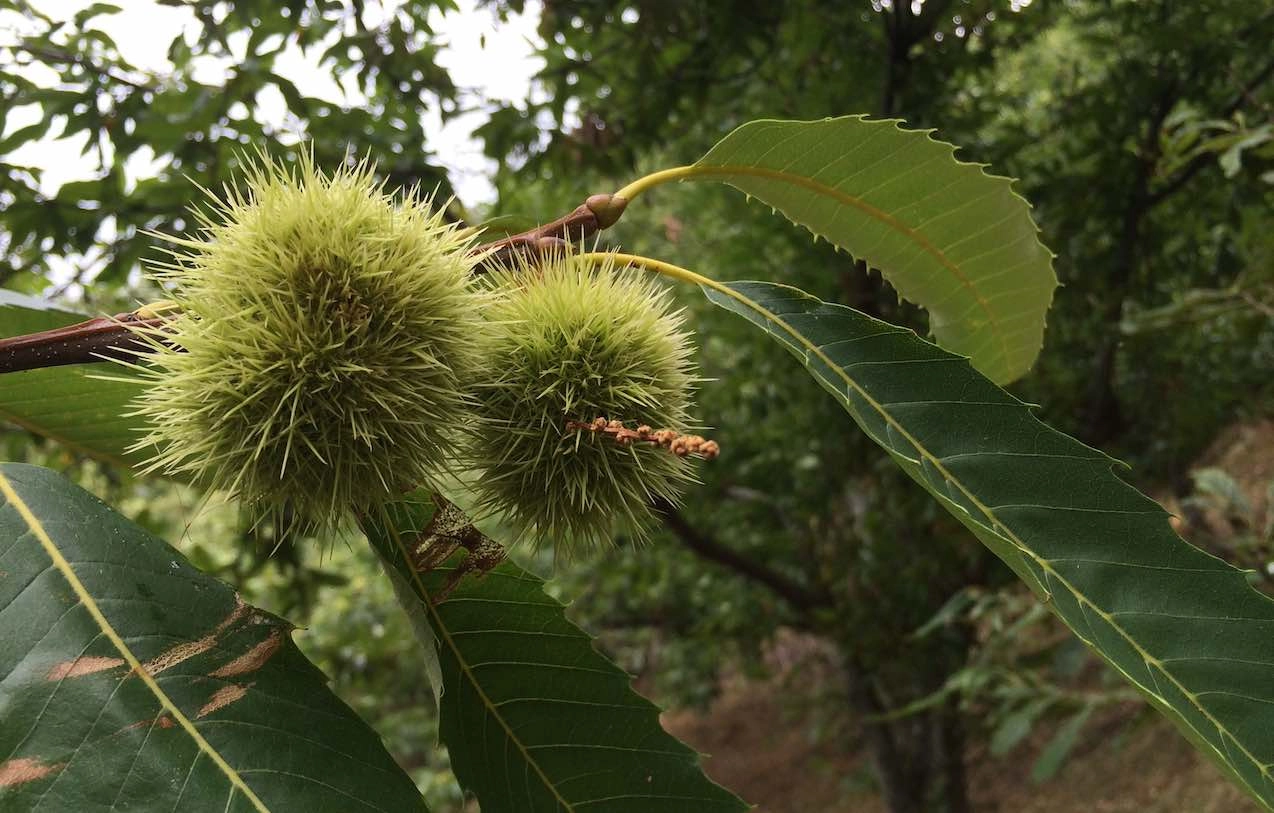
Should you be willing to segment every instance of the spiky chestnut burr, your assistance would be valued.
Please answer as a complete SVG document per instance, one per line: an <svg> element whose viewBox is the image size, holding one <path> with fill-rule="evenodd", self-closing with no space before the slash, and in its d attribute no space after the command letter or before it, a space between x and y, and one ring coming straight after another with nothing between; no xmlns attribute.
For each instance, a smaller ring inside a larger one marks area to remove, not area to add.
<svg viewBox="0 0 1274 813"><path fill-rule="evenodd" d="M610 539L617 526L640 534L655 498L676 501L682 484L693 479L690 461L651 444L618 444L596 433L578 431L578 422L592 422L596 416L639 424L686 427L696 380L682 314L647 272L557 255L535 265L488 275L497 298L485 313L488 324L485 364L474 390L482 422L471 443L472 464L480 473L476 485L483 507L505 516L536 543L552 543L558 552Z"/></svg>
<svg viewBox="0 0 1274 813"><path fill-rule="evenodd" d="M402 492L404 487L430 482L453 452L456 426L471 422L465 388L476 370L482 294L467 284L474 263L471 239L410 193L398 203L377 184L367 163L324 176L304 154L294 170L264 158L246 170L246 191L231 191L198 214L200 234L175 240L170 260L152 270L181 310L159 330L148 331L154 352L145 371L149 381L135 408L151 429L135 447L152 453L150 468L183 475L240 497L255 514L287 514L301 530L338 526L350 509L366 511Z"/></svg>

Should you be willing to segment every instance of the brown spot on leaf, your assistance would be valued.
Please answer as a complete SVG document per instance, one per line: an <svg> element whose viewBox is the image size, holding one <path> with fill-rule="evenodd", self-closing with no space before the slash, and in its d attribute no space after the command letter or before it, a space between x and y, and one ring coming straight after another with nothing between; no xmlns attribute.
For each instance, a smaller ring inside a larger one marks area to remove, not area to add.
<svg viewBox="0 0 1274 813"><path fill-rule="evenodd" d="M152 676L156 675L191 658L207 652L214 647L222 634L233 625L249 614L252 609L236 592L236 605L232 611L213 631L199 639L178 644L166 650L159 655L143 664L143 669Z"/></svg>
<svg viewBox="0 0 1274 813"><path fill-rule="evenodd" d="M465 546L481 535L460 509L439 495L433 495L437 508L429 524L413 544L412 568L418 573L427 573L441 564L460 546Z"/></svg>
<svg viewBox="0 0 1274 813"><path fill-rule="evenodd" d="M223 678L230 678L257 670L277 651L283 640L283 630L275 629L267 638L242 655L227 663L210 673L210 677Z"/></svg>
<svg viewBox="0 0 1274 813"><path fill-rule="evenodd" d="M146 719L140 720L121 729L118 733L144 728L153 728L168 729L172 728L175 724L174 720L166 714L161 714L157 717L152 719Z"/></svg>
<svg viewBox="0 0 1274 813"><path fill-rule="evenodd" d="M436 493L433 498L437 508L429 524L413 543L410 564L417 573L427 573L444 562L459 548L464 548L468 553L431 601L435 605L445 600L463 577L471 573L481 576L498 566L505 557L504 549L477 529L462 510Z"/></svg>
<svg viewBox="0 0 1274 813"><path fill-rule="evenodd" d="M185 642L175 645L149 661L143 664L143 669L153 676L211 649L217 642L218 636L214 633L192 642Z"/></svg>
<svg viewBox="0 0 1274 813"><path fill-rule="evenodd" d="M47 680L54 681L87 675L115 668L125 663L124 659L96 656L81 656L71 660L61 662L52 667L46 676Z"/></svg>
<svg viewBox="0 0 1274 813"><path fill-rule="evenodd" d="M197 713L196 718L202 718L241 699L245 695L252 684L243 685L231 684L216 691Z"/></svg>
<svg viewBox="0 0 1274 813"><path fill-rule="evenodd" d="M462 510L436 493L433 497L437 509L430 523L414 542L411 565L417 573L426 573L441 564L459 548L463 548L468 552L442 587L430 600L435 605L445 600L464 576L474 572L480 577L500 564L506 558L504 549L477 529Z"/></svg>
<svg viewBox="0 0 1274 813"><path fill-rule="evenodd" d="M48 764L35 759L25 758L19 758L6 761L0 764L0 788L7 788L38 780L54 773L64 767L65 763Z"/></svg>

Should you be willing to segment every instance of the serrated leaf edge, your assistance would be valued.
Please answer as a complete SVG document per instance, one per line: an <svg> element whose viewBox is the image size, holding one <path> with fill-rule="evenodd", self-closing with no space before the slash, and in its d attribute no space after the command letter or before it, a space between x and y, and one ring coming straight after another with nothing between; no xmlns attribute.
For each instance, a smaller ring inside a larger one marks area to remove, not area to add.
<svg viewBox="0 0 1274 813"><path fill-rule="evenodd" d="M1208 720L1222 737L1231 741L1243 756L1253 764L1264 778L1271 778L1270 767L1260 761L1220 721L1198 702L1194 693L1190 691L1142 647L1112 616L1101 609L1051 566L1051 561L1036 554L1009 528L997 522L989 531L1011 543L1021 553L1037 565L1049 578L1051 582L1065 587L1080 606L1091 611L1106 622L1142 659L1151 674L1161 674L1186 697L1203 718ZM817 346L780 317L749 297L733 289L730 283L719 283L720 287L705 287L705 295L713 301L713 294L725 294L769 321L778 325L811 355L831 369L896 431L987 517L994 519L996 512L979 500L917 439L908 432L874 399ZM1155 690L1144 685L1103 654L1103 659L1135 686L1167 708L1172 708ZM1224 764L1229 759L1203 737L1204 732L1199 731L1181 714L1176 718L1198 736L1197 742L1207 744ZM1235 771L1230 774L1239 780L1264 807L1271 809L1258 789L1254 788ZM821 301L796 287L773 283L764 283L810 300ZM1100 650L1072 628L1073 632L1101 655Z"/></svg>
<svg viewBox="0 0 1274 813"><path fill-rule="evenodd" d="M685 176L685 180L714 180L733 186L726 177L712 177L717 174L751 175L780 181L803 187L856 209L907 236L954 275L975 299L990 323L995 326L993 333L1000 348L1000 357L1004 360L1011 358L1004 335L986 300L958 266L922 234L891 215L858 198L806 177L782 171L744 165L708 164L702 163L716 149L743 130L754 125L775 124L818 124L842 120L853 120L869 125L889 126L905 136L919 136L930 143L947 148L949 159L958 166L976 169L984 179L995 183L1024 206L1037 243L1048 253L1050 272L1055 255L1040 239L1040 229L1029 212L1035 207L1013 187L1014 178L987 172L988 164L960 160L956 155L958 148L952 143L934 137L935 128L914 130L906 128L904 119L870 119L867 113L805 121L774 119L760 119L748 122L734 129L714 145L706 154L687 169L695 170ZM838 249L843 248L827 236L785 214L785 218ZM873 267L889 279L893 273L889 270ZM1012 377L1017 378L1029 368L1030 364ZM735 186L749 198L753 196L745 190ZM1042 344L1034 349L1037 359ZM1054 289L1059 285L1054 271ZM1047 325L1047 307L1042 322Z"/></svg>

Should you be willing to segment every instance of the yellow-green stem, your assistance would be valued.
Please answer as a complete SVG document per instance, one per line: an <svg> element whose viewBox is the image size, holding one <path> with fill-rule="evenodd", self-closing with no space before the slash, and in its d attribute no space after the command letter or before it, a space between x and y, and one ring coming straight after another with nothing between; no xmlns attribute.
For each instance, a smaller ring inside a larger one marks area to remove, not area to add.
<svg viewBox="0 0 1274 813"><path fill-rule="evenodd" d="M642 177L630 183L614 194L614 197L630 201L649 189L667 182L683 180L700 173L703 168L689 165L662 170Z"/></svg>
<svg viewBox="0 0 1274 813"><path fill-rule="evenodd" d="M690 179L714 179L728 182L732 178L743 177L760 178L796 186L833 199L844 205L853 207L902 231L910 233L910 229L892 216L858 198L827 185L813 178L762 166L736 165L687 165L658 171L639 178L615 193L612 198L623 200L625 204L646 191L662 184Z"/></svg>
<svg viewBox="0 0 1274 813"><path fill-rule="evenodd" d="M611 252L589 252L578 256L582 259L597 264L606 263L627 264L643 268L677 280L711 288L734 299L741 301L746 301L727 286L683 267L644 256Z"/></svg>

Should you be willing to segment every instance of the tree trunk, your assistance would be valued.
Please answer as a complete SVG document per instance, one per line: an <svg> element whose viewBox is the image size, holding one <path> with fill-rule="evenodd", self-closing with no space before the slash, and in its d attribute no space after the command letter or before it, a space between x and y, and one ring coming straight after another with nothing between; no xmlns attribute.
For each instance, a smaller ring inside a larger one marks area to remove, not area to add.
<svg viewBox="0 0 1274 813"><path fill-rule="evenodd" d="M1102 446L1124 430L1124 419L1115 386L1119 338L1119 323L1125 302L1132 292L1140 261L1140 243L1145 219L1154 203L1150 193L1150 182L1158 166L1160 153L1160 131L1176 100L1176 81L1168 79L1149 112L1123 214L1120 241L1116 248L1108 278L1106 303L1101 327L1105 335L1095 362L1084 411L1081 439L1092 445Z"/></svg>
<svg viewBox="0 0 1274 813"><path fill-rule="evenodd" d="M847 671L847 687L851 706L859 717L867 747L883 798L890 813L969 813L963 749L963 725L955 697L925 710L892 719L879 719L888 712L873 685L873 680L855 669L851 663ZM939 688L941 684L933 685L931 680L924 680L907 702L914 701Z"/></svg>

